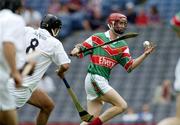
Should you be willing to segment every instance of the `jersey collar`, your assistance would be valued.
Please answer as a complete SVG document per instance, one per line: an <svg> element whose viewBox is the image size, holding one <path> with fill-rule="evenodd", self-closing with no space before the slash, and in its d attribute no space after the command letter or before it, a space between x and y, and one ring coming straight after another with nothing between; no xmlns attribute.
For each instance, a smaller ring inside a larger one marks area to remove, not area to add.
<svg viewBox="0 0 180 125"><path fill-rule="evenodd" d="M46 29L38 28L38 30L42 33L48 35L46 36L51 36L51 35Z"/></svg>
<svg viewBox="0 0 180 125"><path fill-rule="evenodd" d="M109 38L110 41L110 30L109 30L105 32L105 36L108 38Z"/></svg>
<svg viewBox="0 0 180 125"><path fill-rule="evenodd" d="M111 41L110 34L110 30L109 30L105 32L105 36ZM118 42L114 42L111 44L116 44ZM117 39L119 37L118 35Z"/></svg>

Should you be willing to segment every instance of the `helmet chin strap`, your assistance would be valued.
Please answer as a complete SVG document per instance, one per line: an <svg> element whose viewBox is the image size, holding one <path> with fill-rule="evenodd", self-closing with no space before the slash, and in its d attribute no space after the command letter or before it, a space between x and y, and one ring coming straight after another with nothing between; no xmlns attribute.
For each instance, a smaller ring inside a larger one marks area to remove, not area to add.
<svg viewBox="0 0 180 125"><path fill-rule="evenodd" d="M112 28L111 27L112 32L118 36L122 34L116 32L114 32L116 31Z"/></svg>
<svg viewBox="0 0 180 125"><path fill-rule="evenodd" d="M56 32L54 29L51 29L52 34L54 37L57 36L60 30L59 28Z"/></svg>
<svg viewBox="0 0 180 125"><path fill-rule="evenodd" d="M116 36L122 35L116 32L115 31L113 27L114 27L114 20L112 23L112 26L111 26L108 24L109 29L116 35L118 35Z"/></svg>

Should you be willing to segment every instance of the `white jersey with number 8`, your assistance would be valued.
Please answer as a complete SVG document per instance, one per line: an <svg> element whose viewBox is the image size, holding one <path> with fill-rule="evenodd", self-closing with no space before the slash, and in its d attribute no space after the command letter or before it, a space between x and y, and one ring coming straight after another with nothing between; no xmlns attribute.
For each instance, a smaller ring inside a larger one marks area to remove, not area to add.
<svg viewBox="0 0 180 125"><path fill-rule="evenodd" d="M40 28L36 30L32 28L28 27L26 27L25 30L26 53L30 53L34 51L38 53L33 59L35 62L36 60L36 66L33 74L31 75L33 76L28 76L23 79L23 84L22 84L24 88L20 89L23 91L12 89L12 82L10 85L11 90L12 94L16 97L17 107L20 107L24 105L31 95L32 92L36 89L39 82L44 74L47 70L51 63L53 62L58 66L62 65L63 64L70 63L70 60L67 55L65 51L61 42L57 39L51 36L49 32L47 30L43 29ZM23 95L24 99L22 97Z"/></svg>

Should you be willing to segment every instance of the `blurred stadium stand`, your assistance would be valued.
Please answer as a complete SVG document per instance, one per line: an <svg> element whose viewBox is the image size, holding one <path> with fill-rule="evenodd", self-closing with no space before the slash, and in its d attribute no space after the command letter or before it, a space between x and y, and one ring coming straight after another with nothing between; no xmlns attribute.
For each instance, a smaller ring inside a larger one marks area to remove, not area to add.
<svg viewBox="0 0 180 125"><path fill-rule="evenodd" d="M152 5L157 5L161 18L167 21L171 18L174 14L180 10L179 5L180 7L180 1L178 0L170 0L172 1L166 0L147 0L146 6L148 7ZM165 22L167 23L169 22Z"/></svg>
<svg viewBox="0 0 180 125"><path fill-rule="evenodd" d="M101 6L103 11L103 16L108 16L108 15L113 9L117 7L123 9L124 5L128 2L132 2L136 5L137 5L141 2L138 1L147 1L142 5L146 7L146 11L152 5L157 5L160 15L162 18L163 19L167 22L174 14L180 10L179 5L180 7L180 1L178 0L102 0ZM43 15L45 15L47 13L48 7L50 3L53 0L25 0L25 6L30 6L35 9L39 11ZM71 0L58 0L61 2L66 2ZM80 1L84 1L86 0L82 0ZM86 1L85 3L87 3Z"/></svg>
<svg viewBox="0 0 180 125"><path fill-rule="evenodd" d="M169 25L169 20L176 12L180 11L180 0L149 0L142 6L145 6L146 10L152 5L157 5L161 19L163 19L165 23L160 26L155 26L137 27L133 25L130 25L127 32L130 31L141 33L137 38L127 40L132 54L134 58L141 54L143 51L143 41L147 40L154 41L157 45L156 51L138 68L129 74L124 71L119 65L112 71L110 83L121 95L128 102L129 106L133 108L138 111L144 103L150 104L151 110L154 116L154 121L155 123L161 120L166 117L175 115L175 99L170 103L165 105L157 104L152 104L152 99L156 88L164 79L168 79L174 82L174 72L177 61L180 56L180 41L172 30ZM55 102L56 106L49 119L49 123L55 123L51 125L55 125L59 123L64 123L73 125L73 123L80 124L80 119L74 106L70 98L62 81L58 78L54 72L56 67L55 65L51 65L51 66L46 74L50 75L53 79L57 88L55 92L50 94ZM72 88L77 95L82 105L86 108L86 97L84 87L84 79L85 79L88 62L88 56L83 59L70 58L72 61L71 66L66 76ZM74 46L76 44L83 41L94 33L99 31L77 31L62 40L65 50L69 53ZM24 107L18 110L20 122L23 123L20 125L31 125L35 120L35 116L38 110L33 107L29 105L25 105ZM134 2L135 4L138 3L138 0L102 0L102 10L104 10L103 16L105 17L111 12L113 5L118 5L123 8L125 2L130 1ZM30 6L39 11L43 15L47 14L47 9L51 0L25 0L25 5ZM112 123L121 125L122 121L121 116L116 117L108 123ZM105 109L108 105L104 107ZM62 0L67 1L69 0Z"/></svg>

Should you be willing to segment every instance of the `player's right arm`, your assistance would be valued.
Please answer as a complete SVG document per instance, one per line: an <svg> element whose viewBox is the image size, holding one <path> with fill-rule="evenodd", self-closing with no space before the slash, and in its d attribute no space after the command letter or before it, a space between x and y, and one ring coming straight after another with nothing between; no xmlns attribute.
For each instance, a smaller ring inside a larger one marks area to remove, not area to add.
<svg viewBox="0 0 180 125"><path fill-rule="evenodd" d="M16 67L16 51L15 47L13 43L9 41L5 41L3 44L3 50L5 58L11 70L11 77L15 80L16 86L16 87L20 87L22 80L21 76L19 72ZM9 51L10 50L12 51Z"/></svg>
<svg viewBox="0 0 180 125"><path fill-rule="evenodd" d="M11 77L15 80L16 86L16 87L20 87L22 82L22 78L17 68L17 62L16 58L17 54L16 52L19 47L18 45L20 41L18 41L19 39L17 41L17 37L22 35L23 31L23 30L20 29L23 28L25 24L20 19L16 18L14 19L12 20L14 21L8 22L9 20L4 21L4 25L2 25L3 33L2 39L3 43L3 48L4 56L10 68L11 72ZM20 24L18 25L17 26L17 21ZM8 23L8 26L6 25L5 24L7 23Z"/></svg>
<svg viewBox="0 0 180 125"><path fill-rule="evenodd" d="M82 43L76 44L74 48L71 52L71 53L72 56L76 56L80 58L82 58L82 57L87 55L91 53L92 51L93 50L89 51L86 52L82 53L81 52L81 51L85 51L85 50L93 47L93 45L92 36L87 39Z"/></svg>

